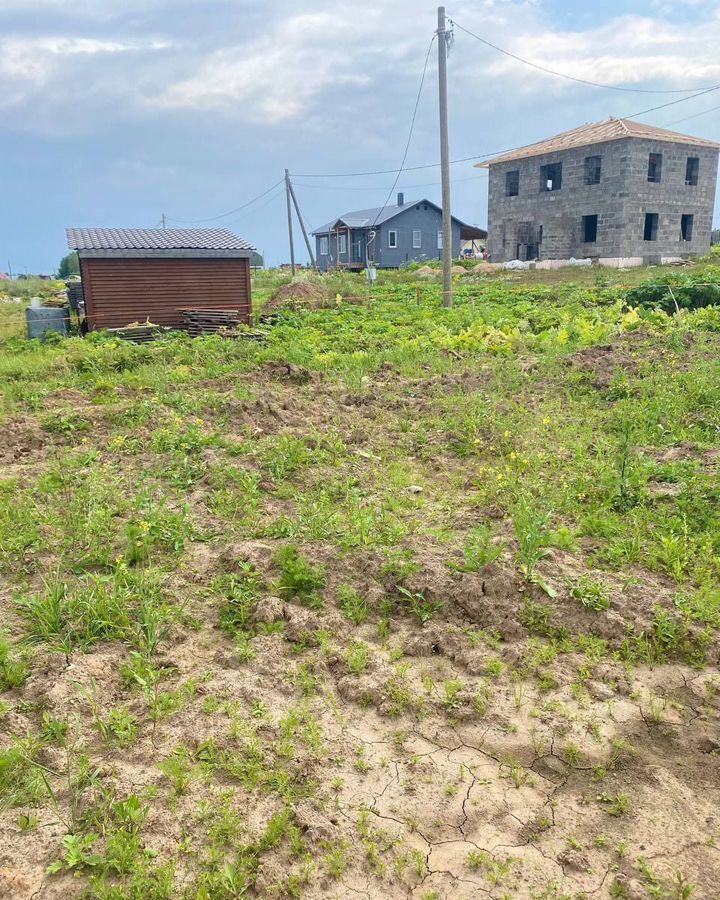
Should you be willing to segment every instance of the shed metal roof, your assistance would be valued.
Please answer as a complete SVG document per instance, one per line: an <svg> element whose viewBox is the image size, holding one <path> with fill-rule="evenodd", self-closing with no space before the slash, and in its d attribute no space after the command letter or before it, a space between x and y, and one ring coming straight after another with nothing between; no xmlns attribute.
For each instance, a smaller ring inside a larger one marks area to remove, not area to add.
<svg viewBox="0 0 720 900"><path fill-rule="evenodd" d="M68 245L71 250L83 251L124 250L251 250L255 249L250 243L226 229L218 228L183 229L91 228L66 228Z"/></svg>
<svg viewBox="0 0 720 900"><path fill-rule="evenodd" d="M606 121L588 124L566 131L547 139L500 155L474 165L479 168L486 168L497 163L507 162L626 138L634 138L665 142L679 143L702 147L720 149L720 144L706 139L689 136L629 119L615 118L611 117Z"/></svg>

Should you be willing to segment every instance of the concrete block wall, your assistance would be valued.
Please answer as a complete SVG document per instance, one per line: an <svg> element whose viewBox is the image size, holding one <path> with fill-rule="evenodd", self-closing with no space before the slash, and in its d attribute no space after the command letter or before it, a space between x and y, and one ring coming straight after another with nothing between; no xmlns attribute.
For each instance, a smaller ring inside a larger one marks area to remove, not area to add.
<svg viewBox="0 0 720 900"><path fill-rule="evenodd" d="M635 139L633 143L627 179L626 219L627 223L625 249L628 256L641 256L651 259L662 256L689 256L704 255L709 252L718 168L718 151L686 144L640 140ZM662 153L661 181L647 182L648 157L650 153ZM645 213L658 213L658 232L656 241L644 241ZM698 185L685 184L687 157L699 157ZM694 216L692 241L681 241L681 217L684 213Z"/></svg>
<svg viewBox="0 0 720 900"><path fill-rule="evenodd" d="M491 165L489 171L488 248L492 262L504 262L518 256L518 235L527 231L528 223L543 228L543 238L538 249L539 259L586 258L647 257L649 262L660 256L679 255L701 255L708 252L718 166L718 150L690 145L627 138L619 140ZM562 161L562 185L559 191L541 191L541 166ZM601 156L601 178L598 184L585 185L585 158L591 156ZM657 184L647 182L649 152L663 153L661 182ZM645 212L657 212L659 216L658 241L643 241ZM588 215L598 215L597 241L587 243L583 241L582 218ZM700 160L698 186L685 186L687 156L697 156ZM680 216L684 213L694 214L692 242L680 241ZM506 172L519 170L519 194L514 197L506 197Z"/></svg>

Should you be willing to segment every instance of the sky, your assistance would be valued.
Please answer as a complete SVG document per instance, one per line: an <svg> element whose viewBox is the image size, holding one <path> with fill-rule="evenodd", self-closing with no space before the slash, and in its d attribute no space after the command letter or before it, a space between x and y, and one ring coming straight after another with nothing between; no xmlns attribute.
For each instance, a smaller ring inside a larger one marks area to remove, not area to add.
<svg viewBox="0 0 720 900"><path fill-rule="evenodd" d="M272 265L289 259L285 203L282 184L248 207L243 205L277 184L289 168L304 218L311 229L349 210L383 205L395 179L392 173L349 178L348 174L399 168L426 55L437 24L437 6L425 0L331 0L73 0L0 0L0 271L53 272L66 249L65 226L156 227L165 213L168 226L226 226L254 243ZM720 5L714 0L607 0L580 4L574 0L447 0L447 13L455 22L510 52L575 77L636 90L619 91L582 85L538 71L491 49L457 28L448 63L451 159L483 155L527 144L583 123L632 114L691 95L648 92L720 86ZM640 121L720 141L719 90L642 115ZM437 50L432 48L406 166L438 163ZM483 226L487 220L487 173L467 161L452 165L452 212L465 221ZM397 187L409 199L441 200L438 167L403 172ZM295 238L300 260L306 257L299 232Z"/></svg>

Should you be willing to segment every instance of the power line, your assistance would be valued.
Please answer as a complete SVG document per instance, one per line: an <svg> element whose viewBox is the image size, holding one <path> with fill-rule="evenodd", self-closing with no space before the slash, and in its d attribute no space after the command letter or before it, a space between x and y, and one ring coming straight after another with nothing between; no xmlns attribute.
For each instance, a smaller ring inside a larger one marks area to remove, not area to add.
<svg viewBox="0 0 720 900"><path fill-rule="evenodd" d="M224 224L231 225L244 220L250 216L257 213L271 204L276 199L284 194L284 188L276 190L267 200L267 201L254 209ZM275 188L279 188L278 184Z"/></svg>
<svg viewBox="0 0 720 900"><path fill-rule="evenodd" d="M702 116L713 111L720 110L720 106L716 106L680 119L676 120L672 122L668 123L668 127L674 125Z"/></svg>
<svg viewBox="0 0 720 900"><path fill-rule="evenodd" d="M690 96L677 99L630 115L626 115L622 118L634 118L683 102L694 99L700 96L716 91L720 89L720 85L702 90Z"/></svg>
<svg viewBox="0 0 720 900"><path fill-rule="evenodd" d="M411 142L424 83L431 51L437 34L433 34L429 44L425 59L419 86L415 102L407 139L401 163L392 186L389 191L384 203L382 207L377 214L372 224L375 225L387 206L398 182L407 158Z"/></svg>
<svg viewBox="0 0 720 900"><path fill-rule="evenodd" d="M234 214L246 208L264 197L281 184L283 183L283 178L262 193L238 207L227 212L211 217L194 220L189 220L175 219L167 217L168 221L171 221L184 224L196 224L206 222L215 221Z"/></svg>
<svg viewBox="0 0 720 900"><path fill-rule="evenodd" d="M355 187L343 185L326 185L314 184L307 182L301 182L293 181L294 185L315 190L319 189L325 190L361 192L372 191L383 191L386 189L384 185L373 185L361 187ZM398 185L397 187L404 191L418 188L440 186L441 182L437 182L417 183ZM456 184L469 181L477 181L482 175L487 174L485 170L479 170L477 174L473 176L465 178L453 179L451 183Z"/></svg>
<svg viewBox="0 0 720 900"><path fill-rule="evenodd" d="M361 172L339 173L324 173L302 174L294 176L301 178L342 178L371 176L389 174L394 174L402 171L409 172L432 168L439 168L440 162L413 166L400 169L390 169ZM469 161L480 160L515 151L523 147L513 147L484 154L468 156L449 161L451 165Z"/></svg>
<svg viewBox="0 0 720 900"><path fill-rule="evenodd" d="M569 75L552 69L524 58L498 46L476 34L455 21L450 20L453 25L485 45L515 60L542 72L571 81L589 86L624 92L655 94L667 94L688 93L702 89L697 88L675 89L656 89L636 88L605 84ZM720 85L715 85L707 89L717 89Z"/></svg>

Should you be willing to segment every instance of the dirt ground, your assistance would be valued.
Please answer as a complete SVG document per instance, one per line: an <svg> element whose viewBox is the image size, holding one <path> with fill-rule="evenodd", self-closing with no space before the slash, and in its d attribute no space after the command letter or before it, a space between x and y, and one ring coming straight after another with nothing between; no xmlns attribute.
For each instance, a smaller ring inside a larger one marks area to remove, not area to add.
<svg viewBox="0 0 720 900"><path fill-rule="evenodd" d="M8 900L59 900L71 897L142 897L142 893L103 894L91 884L92 864L47 875L68 830L69 805L78 822L106 797L142 796L148 807L141 841L154 865L173 862L175 897L435 898L720 898L720 644L715 634L705 642L703 664L676 655L647 665L613 655L625 637L651 631L658 607L672 611L675 588L668 577L640 566L594 572L610 598L602 613L578 605L565 585L588 570L580 555L553 546L538 565L539 575L558 592L550 604L545 589L522 578L514 561L512 530L500 511L456 500L443 514L457 529L491 521L505 549L477 572L449 567L460 551L430 531L410 531L400 547L414 563L400 574L376 547L341 547L323 538L301 544L306 557L326 572L315 603L281 589L276 551L288 541L282 534L240 537L213 512L214 479L207 473L188 489L185 498L197 531L162 577L162 591L182 613L163 634L153 663L162 673L161 690L178 700L172 714L152 720L146 695L121 672L132 653L121 640L60 652L36 644L26 683L2 696L11 701L0 720L0 748L40 731L44 715L70 723L71 746L86 756L95 775L75 794L68 747L48 741L31 752L54 789L48 800L4 807L0 819L0 897ZM407 379L388 366L357 390L293 365L270 363L256 373L251 397L237 397L235 374L210 379L203 388L222 396L223 430L228 441L337 432L350 450L357 479L380 464L387 422L421 416L448 396L483 394L492 375L481 370ZM0 433L1 476L30 486L63 451L81 448L89 433L94 446L107 447L114 431L105 406L87 404L72 393L46 397L39 412L11 417ZM284 840L257 853L253 885L200 891L197 871L219 866L286 807L297 835L295 850ZM466 477L467 461L429 453L409 461L410 481L393 490L427 515ZM619 375L641 373L631 340L570 356L566 368L588 378L593 389L606 390ZM245 579L250 570L258 580L245 642L218 626L217 578ZM46 590L55 560L32 549L18 555L23 593ZM96 727L121 706L140 724L135 740L121 747L103 740ZM276 520L293 507L280 476L261 471L264 514ZM174 796L157 767L180 747L187 749L191 775L186 789ZM218 857L209 858L206 846L219 808L230 808L241 823ZM66 433L41 427L42 416L80 408L93 431ZM0 574L0 609L14 634L18 572ZM354 624L340 609L337 598L348 583L368 603L365 620ZM689 445L670 452L646 448L664 463L696 457L713 472L716 458ZM112 463L139 472L152 454L143 447L137 457ZM208 466L228 460L223 448L207 447L201 453ZM149 442L154 421L135 429L141 442ZM673 502L673 492L655 489L657 502ZM99 848L108 825L94 823ZM22 816L39 818L28 829ZM688 641L703 631L692 625Z"/></svg>

